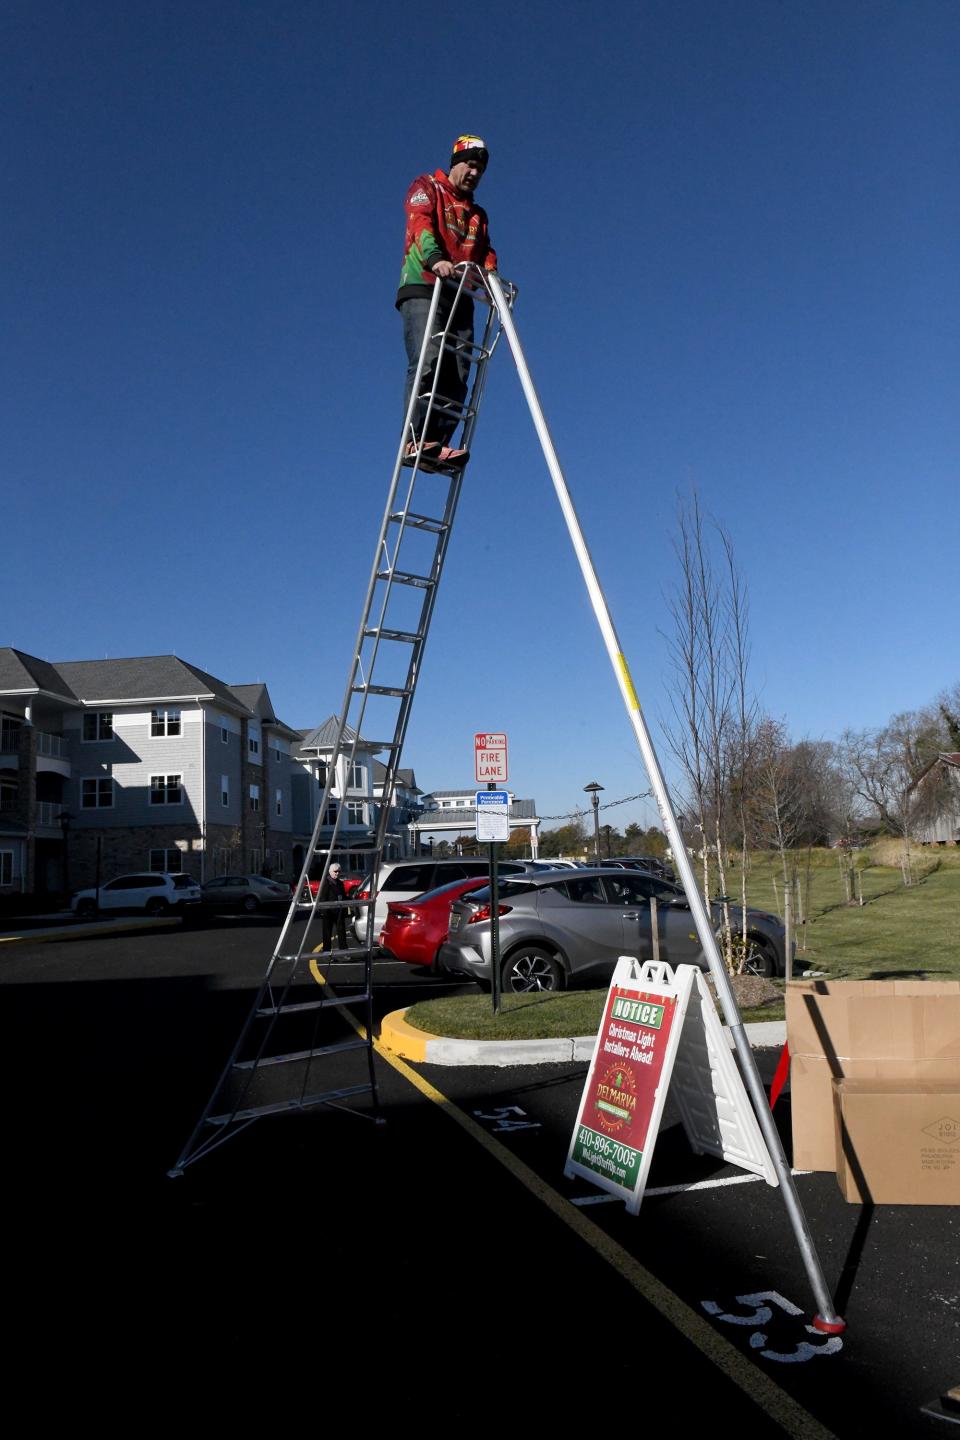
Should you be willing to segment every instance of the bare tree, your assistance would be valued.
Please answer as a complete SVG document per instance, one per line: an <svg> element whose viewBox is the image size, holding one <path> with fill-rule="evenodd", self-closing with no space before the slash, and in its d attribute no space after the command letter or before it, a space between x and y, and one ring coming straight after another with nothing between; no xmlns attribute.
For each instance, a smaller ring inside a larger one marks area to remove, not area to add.
<svg viewBox="0 0 960 1440"><path fill-rule="evenodd" d="M906 713L894 718L887 727L878 730L846 731L841 740L840 749L844 766L851 788L861 802L872 810L891 833L902 837L904 845L901 863L905 885L912 884L910 841L917 801L912 785L924 767L927 745L921 741L921 730L914 714Z"/></svg>
<svg viewBox="0 0 960 1440"><path fill-rule="evenodd" d="M671 749L682 767L687 787L687 803L701 836L702 886L705 900L710 900L710 858L714 857L720 893L726 895L731 766L744 771L744 743L753 709L747 691L748 638L746 589L736 565L732 543L720 526L711 527L723 551L724 562L719 577L713 566L711 542L696 495L688 504L680 503L675 550L679 564L679 577L669 605L674 628L668 639L675 677L670 696L674 722L665 726ZM728 967L734 966L729 907L724 903L724 935Z"/></svg>

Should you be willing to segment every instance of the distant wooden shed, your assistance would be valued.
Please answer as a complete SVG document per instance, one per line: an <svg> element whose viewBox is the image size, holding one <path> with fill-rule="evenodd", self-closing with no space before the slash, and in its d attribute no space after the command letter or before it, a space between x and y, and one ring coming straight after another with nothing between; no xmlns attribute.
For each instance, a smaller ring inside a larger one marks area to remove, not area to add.
<svg viewBox="0 0 960 1440"><path fill-rule="evenodd" d="M945 752L939 754L918 777L911 788L916 819L913 829L914 838L921 843L936 844L960 844L960 752Z"/></svg>

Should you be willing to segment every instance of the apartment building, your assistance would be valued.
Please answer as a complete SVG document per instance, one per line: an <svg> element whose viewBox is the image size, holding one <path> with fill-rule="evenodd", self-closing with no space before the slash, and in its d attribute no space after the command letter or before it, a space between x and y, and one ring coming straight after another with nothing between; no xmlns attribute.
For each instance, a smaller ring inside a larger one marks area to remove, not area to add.
<svg viewBox="0 0 960 1440"><path fill-rule="evenodd" d="M184 871L201 881L229 871L265 871L285 878L293 876L293 751L302 735L276 718L266 685L229 685L175 655L50 663L11 648L0 648L0 894L61 894L129 870Z"/></svg>

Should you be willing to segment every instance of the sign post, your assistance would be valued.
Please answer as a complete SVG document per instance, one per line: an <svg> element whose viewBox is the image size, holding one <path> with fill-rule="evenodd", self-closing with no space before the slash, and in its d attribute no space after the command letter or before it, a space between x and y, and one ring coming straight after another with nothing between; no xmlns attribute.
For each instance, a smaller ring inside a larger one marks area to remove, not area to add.
<svg viewBox="0 0 960 1440"><path fill-rule="evenodd" d="M497 862L497 844L509 838L509 792L496 789L494 782L489 782L488 790L476 791L476 837L479 842L488 842L489 854L491 937L491 986L494 1014L500 1014L501 982L499 948L499 892Z"/></svg>
<svg viewBox="0 0 960 1440"><path fill-rule="evenodd" d="M477 784L487 784L486 792L478 791L476 797L476 839L489 842L489 865L491 900L491 988L494 1014L500 1014L501 981L499 955L499 893L497 867L497 843L509 840L509 794L497 789L498 784L504 784L508 777L507 750L507 735L501 732L474 732L475 778Z"/></svg>

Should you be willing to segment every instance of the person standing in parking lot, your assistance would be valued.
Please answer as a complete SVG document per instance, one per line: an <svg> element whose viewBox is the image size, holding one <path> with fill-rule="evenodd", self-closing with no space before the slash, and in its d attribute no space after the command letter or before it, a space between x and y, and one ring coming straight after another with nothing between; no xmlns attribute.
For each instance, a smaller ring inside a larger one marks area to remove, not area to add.
<svg viewBox="0 0 960 1440"><path fill-rule="evenodd" d="M448 173L437 168L433 175L421 174L410 186L405 201L406 219L405 249L396 305L401 314L408 365L404 404L406 412L422 348L432 294L437 283L454 277L457 264L471 262L495 271L498 259L490 244L487 214L473 199L490 157L485 142L476 135L462 135L454 142ZM412 460L419 451L423 459L453 465L465 464L469 454L463 449L450 448L449 441L458 422L452 417L432 412L426 433L422 433L427 403L418 399L412 419L416 439L408 442L405 458ZM469 355L462 350L440 353L439 342L430 342L421 389L430 390L434 372L439 361L438 392L459 406L466 397L470 368ZM450 326L450 338L473 344L473 300L462 293ZM437 320L441 328L451 315L452 294L441 292Z"/></svg>
<svg viewBox="0 0 960 1440"><path fill-rule="evenodd" d="M326 953L330 951L334 927L336 925L338 949L346 949L346 906L338 908L324 909L321 913L322 948ZM340 877L342 868L336 862L330 865L326 877L321 885L318 896L319 901L346 900L345 887Z"/></svg>

